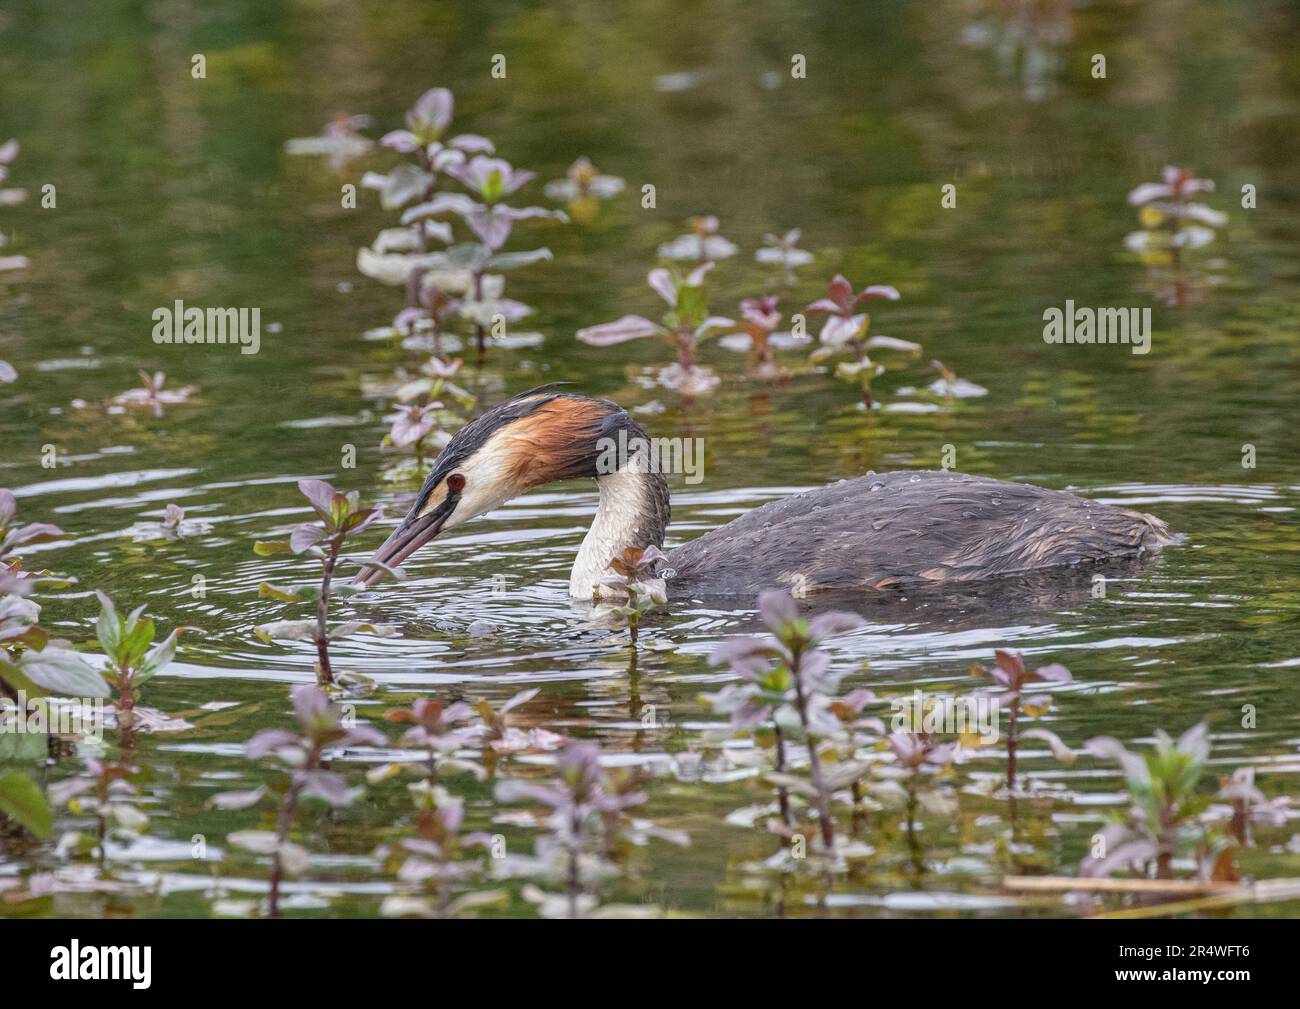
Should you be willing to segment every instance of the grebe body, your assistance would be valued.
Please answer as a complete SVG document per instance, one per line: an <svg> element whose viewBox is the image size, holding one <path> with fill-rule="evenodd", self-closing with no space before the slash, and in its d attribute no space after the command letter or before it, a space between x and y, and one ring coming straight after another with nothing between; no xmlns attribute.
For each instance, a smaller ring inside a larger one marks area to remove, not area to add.
<svg viewBox="0 0 1300 1009"><path fill-rule="evenodd" d="M671 551L663 571L671 595L752 596L765 588L784 587L801 594L830 590L881 591L910 586L977 581L1142 557L1173 541L1163 521L1063 492L945 470L862 475L766 504ZM663 546L671 514L667 479L645 460L651 458L646 432L616 403L542 387L519 395L486 412L460 430L439 455L412 508L355 579L370 586L440 534L543 484L592 477L600 490L596 516L574 563L568 590L576 600L593 600L612 560L629 547ZM609 451L615 444L635 449L618 458Z"/></svg>

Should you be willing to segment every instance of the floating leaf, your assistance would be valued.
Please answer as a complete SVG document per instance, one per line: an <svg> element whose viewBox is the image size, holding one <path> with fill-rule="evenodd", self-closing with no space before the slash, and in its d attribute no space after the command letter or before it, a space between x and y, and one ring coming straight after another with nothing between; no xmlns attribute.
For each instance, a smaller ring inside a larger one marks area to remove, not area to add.
<svg viewBox="0 0 1300 1009"><path fill-rule="evenodd" d="M13 770L0 775L0 811L40 838L48 837L53 829L52 813L44 795L32 779L20 771Z"/></svg>

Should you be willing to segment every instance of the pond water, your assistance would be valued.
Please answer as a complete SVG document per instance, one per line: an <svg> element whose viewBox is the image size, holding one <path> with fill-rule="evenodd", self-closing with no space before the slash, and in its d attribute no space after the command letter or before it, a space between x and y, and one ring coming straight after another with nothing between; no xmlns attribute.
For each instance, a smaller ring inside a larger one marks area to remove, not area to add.
<svg viewBox="0 0 1300 1009"><path fill-rule="evenodd" d="M357 273L355 251L397 220L363 189L356 210L340 207L340 185L399 160L378 148L336 174L324 160L284 153L340 110L373 115L375 139L429 86L456 92L456 128L490 136L506 159L538 172L528 204L580 154L629 184L588 222L520 225L512 249L547 244L555 259L510 274L509 293L537 309L523 328L545 334L541 346L490 350L460 376L484 406L546 381L621 402L655 435L703 438L704 480L673 479L672 546L774 498L873 470L938 468L949 445L958 470L1064 489L1158 515L1186 540L1094 597L1087 576L929 605L853 599L867 625L826 645L877 697L971 688L970 667L1005 646L1073 671L1044 723L1075 749L1100 734L1138 746L1210 718L1213 777L1250 764L1268 796L1296 794L1300 771L1300 460L1293 428L1300 387L1299 13L1284 3L1035 4L1027 22L990 3L645 3L633 14L586 2L556 10L394 1L369 11L346 3L100 4L73 17L58 5L12 0L0 12L0 136L23 144L6 183L30 190L26 203L0 209L1 228L31 268L0 276L0 347L21 377L0 389L0 484L15 490L23 520L56 522L68 535L24 554L79 581L42 599L45 626L76 642L93 642L97 587L170 627L194 625L177 661L147 687L147 702L193 727L139 738L144 835L111 848L103 874L56 853L57 834L87 823L64 809L49 843L0 845L0 878L52 870L62 883L36 914L206 916L219 900L264 893L267 860L225 844L230 832L268 826L266 812L209 808L214 792L257 787L269 776L240 749L257 730L290 724L288 687L314 680L311 646L258 640L254 625L306 613L259 597L258 584L312 581L315 562L251 549L311 516L295 481L318 476L403 513L417 487L382 479L399 455L380 448L391 401L372 392L412 356L363 333L391 321L402 295ZM592 626L567 597L568 570L596 505L594 486L580 482L544 487L451 534L408 564L409 579L337 606L341 616L390 621L400 633L337 642L335 665L373 677L377 688L351 699L364 719L421 696L499 700L535 686L526 724L600 741L610 760L655 768L644 815L691 835L686 849L651 840L609 893L689 915L1077 914L1059 898L1023 900L1000 889L1005 874L1076 871L1094 833L1128 801L1113 762L1057 763L1040 744L1021 763L1051 797L1028 804L1013 838L1002 801L977 787L1004 772L1004 750L982 750L956 771L960 810L903 831L897 811L871 812L865 836L876 852L822 896L754 871L783 842L724 817L767 796L749 776L713 767L705 731L723 724L698 698L732 678L707 660L724 635L755 628L754 607L679 606L647 621L634 659L622 632ZM739 299L781 289L786 311L823 296L830 275L898 287L901 301L873 303L873 331L924 345L920 359L893 358L867 413L851 387L797 353L779 355L795 376L775 385L746 380L742 356L709 344L701 359L723 377L715 394L687 401L653 382L671 352L647 340L596 350L574 340L577 328L659 308L644 275L691 214L715 214L740 253L712 271L712 310L734 316ZM295 915L373 915L397 885L371 855L410 815L403 784L386 780L351 809L308 815L295 835L314 861L287 889ZM1213 278L1193 304L1167 305L1123 239L1138 226L1127 192L1178 163L1219 184L1205 200L1229 218L1197 260ZM153 344L151 312L178 299L192 305L260 305L261 350ZM1152 350L1045 344L1042 312L1069 299L1079 305L1152 307ZM1237 864L1252 877L1300 877L1300 835L1286 825L1260 830ZM141 367L199 391L161 416L94 406L135 385ZM799 227L816 261L788 282L752 259L764 234ZM528 845L482 781L454 778L470 824ZM209 528L174 543L136 543L129 531L171 503ZM988 392L968 399L928 395L933 357ZM393 754L362 747L335 761L359 772ZM1236 907L1234 915L1297 915L1294 901ZM77 769L66 754L43 772L53 782ZM807 77L790 77L792 51L806 55ZM206 54L206 79L190 77L193 53ZM1107 78L1091 76L1093 53L1107 54ZM44 183L56 184L57 208L40 207ZM493 54L507 56L506 79L490 76ZM388 524L353 549L375 548ZM507 913L529 909L514 890Z"/></svg>

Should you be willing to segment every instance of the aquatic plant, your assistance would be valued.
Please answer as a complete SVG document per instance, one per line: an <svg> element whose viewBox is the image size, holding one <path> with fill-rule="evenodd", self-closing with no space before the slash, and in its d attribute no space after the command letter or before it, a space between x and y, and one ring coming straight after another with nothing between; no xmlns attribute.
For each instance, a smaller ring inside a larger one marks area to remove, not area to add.
<svg viewBox="0 0 1300 1009"><path fill-rule="evenodd" d="M27 571L15 551L24 546L54 540L64 535L58 527L43 523L17 524L15 495L7 489L0 489L0 760L29 764L35 769L45 763L49 746L49 697L91 700L109 698L111 691L104 679L68 642L56 639L40 624L41 606L29 597L41 586L69 584L70 580L44 572ZM49 805L32 775L17 766L0 773L0 817L7 817L38 836L46 836L51 828ZM23 720L23 732L8 731L18 719Z"/></svg>
<svg viewBox="0 0 1300 1009"><path fill-rule="evenodd" d="M708 315L708 297L705 282L708 273L715 265L706 261L685 275L675 269L656 268L647 275L647 282L669 307L660 324L638 315L626 315L615 321L579 330L576 335L580 341L596 347L605 347L653 335L666 341L676 352L678 362L658 372L659 383L688 397L709 393L721 381L712 370L695 365L695 355L703 339L735 329L734 320Z"/></svg>
<svg viewBox="0 0 1300 1009"><path fill-rule="evenodd" d="M557 749L568 741L566 737L535 725L525 728L517 724L518 718L514 711L538 695L539 688L531 688L518 692L496 707L486 700L478 700L476 710L481 720L484 746L484 764L490 775L495 768L495 755L515 753L525 751L547 751Z"/></svg>
<svg viewBox="0 0 1300 1009"><path fill-rule="evenodd" d="M808 344L807 338L796 337L791 332L776 332L783 316L777 307L781 296L769 295L740 301L741 332L724 335L719 343L727 349L748 354L751 378L766 381L773 381L789 378L789 372L775 363L774 355L775 349L794 349Z"/></svg>
<svg viewBox="0 0 1300 1009"><path fill-rule="evenodd" d="M189 385L176 389L165 389L166 375L161 370L151 374L142 369L138 372L142 382L142 387L128 390L112 398L109 402L109 412L121 412L127 407L144 407L150 409L157 418L162 418L164 406L180 404L188 401L197 389L196 385Z"/></svg>
<svg viewBox="0 0 1300 1009"><path fill-rule="evenodd" d="M499 782L494 793L499 802L534 802L545 810L532 819L544 832L537 838L533 856L507 855L492 862L497 878L531 878L557 889L548 890L533 884L525 886L523 896L536 905L542 918L563 918L649 916L658 910L651 905L600 905L599 884L620 875L617 859L623 846L641 846L654 837L683 847L690 842L685 832L661 828L651 822L631 817L628 811L647 802L642 776L625 770L607 770L602 767L600 746L592 741L574 741L558 753L555 765L557 778L541 782L516 779Z"/></svg>
<svg viewBox="0 0 1300 1009"><path fill-rule="evenodd" d="M425 471L426 440L437 428L438 412L444 408L441 401L434 400L426 403L403 404L387 419L391 421L391 427L384 440L384 444L400 447L413 447L416 455L416 472L421 474Z"/></svg>
<svg viewBox="0 0 1300 1009"><path fill-rule="evenodd" d="M550 199L567 203L569 215L576 221L587 223L594 218L600 201L610 199L624 190L625 183L622 178L600 173L587 157L583 156L576 159L567 170L565 178L546 182L543 192Z"/></svg>
<svg viewBox="0 0 1300 1009"><path fill-rule="evenodd" d="M394 917L455 918L488 907L500 907L508 901L508 893L502 889L466 889L467 884L485 876L485 860L482 853L465 856L475 849L488 849L496 842L488 833L463 831L465 799L453 795L442 786L423 781L409 786L417 812L415 835L379 847L374 854L396 876L404 892L385 897L380 906L381 915Z"/></svg>
<svg viewBox="0 0 1300 1009"><path fill-rule="evenodd" d="M165 508L160 522L142 523L130 527L126 532L136 543L157 542L171 542L181 540L210 531L212 524L199 520L187 519L185 510L174 503L168 503Z"/></svg>
<svg viewBox="0 0 1300 1009"><path fill-rule="evenodd" d="M829 611L807 619L800 616L795 602L786 591L769 590L758 597L759 613L771 636L733 638L720 645L709 658L712 665L726 664L743 681L701 698L716 711L729 715L733 730L748 730L765 723L774 726L776 745L775 767L765 778L779 788L807 796L814 807L823 850L829 854L835 850L835 827L831 812L832 794L860 778L867 768L851 756L830 771L823 767L821 745L844 737L844 723L831 707L843 673L832 669L830 656L817 647L825 638L859 628L865 622L855 614ZM807 751L809 782L790 773L787 750L788 740L804 741ZM791 825L789 801L783 795L780 800L784 828Z"/></svg>
<svg viewBox="0 0 1300 1009"><path fill-rule="evenodd" d="M406 115L407 128L386 133L380 143L397 151L416 154L416 163L401 163L386 175L367 172L361 185L378 190L385 210L403 209L400 228L383 230L370 248L359 250L357 264L360 272L386 283L406 286L406 306L393 322L398 331L413 331L419 325L435 326L435 311L456 300L462 317L467 310L466 298L478 306L470 315L484 313L484 304L499 300L502 281L498 273L551 258L548 248L509 253L501 252L517 221L546 218L567 221L565 213L538 207L514 208L503 201L534 178L534 173L517 169L503 159L492 157L494 146L485 137L467 133L442 141L452 118L455 99L446 88L427 90ZM488 330L497 323L492 315L474 322L479 355L485 350ZM454 234L446 217L460 219L477 240L453 245ZM439 180L445 177L460 183L479 199L460 193L436 192ZM430 241L448 246L444 251L429 251ZM502 314L502 325L511 320Z"/></svg>
<svg viewBox="0 0 1300 1009"><path fill-rule="evenodd" d="M645 613L667 605L666 585L664 579L657 576L657 567L666 561L666 556L656 547L652 545L643 548L629 547L624 550L621 556L612 559L608 567L612 573L602 578L598 590L602 600L616 600L620 603L610 611L627 620L632 644L637 643L640 618Z"/></svg>
<svg viewBox="0 0 1300 1009"><path fill-rule="evenodd" d="M1132 752L1112 737L1096 737L1085 742L1085 751L1096 757L1115 760L1121 767L1131 803L1124 819L1110 823L1102 832L1100 850L1095 849L1082 863L1081 870L1085 876L1105 876L1122 868L1135 869L1145 877L1154 865L1155 879L1172 880L1174 856L1205 842L1205 834L1198 817L1208 807L1211 797L1197 793L1211 750L1208 729L1202 721L1187 730L1175 741L1162 730L1156 730L1154 750L1141 754Z"/></svg>
<svg viewBox="0 0 1300 1009"><path fill-rule="evenodd" d="M474 724L475 710L470 704L460 701L447 705L435 699L418 699L407 707L391 708L384 712L384 720L410 726L399 739L399 746L424 751L424 760L418 764L384 764L374 769L369 776L372 783L399 772L404 768L417 771L429 785L438 785L440 773L445 770L467 771L481 777L485 774L477 761L456 758L456 752L474 744L481 735L480 727Z"/></svg>
<svg viewBox="0 0 1300 1009"><path fill-rule="evenodd" d="M29 769L10 767L0 773L0 820L8 818L38 837L47 837L53 828L50 806L37 783L36 770L46 763L50 745L50 697L72 698L77 702L108 698L111 693L108 683L68 642L56 639L39 624L41 606L29 597L38 585L52 581L46 574L23 571L21 559L9 552L19 546L56 538L63 534L57 527L43 524L15 525L15 498L8 489L0 490L0 761L31 765ZM21 718L23 731L10 731Z"/></svg>
<svg viewBox="0 0 1300 1009"><path fill-rule="evenodd" d="M1159 293L1165 304L1178 305L1199 299L1199 279L1184 274L1183 250L1195 250L1208 245L1216 236L1216 229L1226 224L1228 215L1192 198L1196 195L1214 191L1214 180L1196 178L1190 170L1173 166L1165 166L1162 182L1141 184L1128 193L1128 203L1138 208L1140 229L1130 233L1124 239L1125 248L1139 256L1144 264L1154 269L1169 268L1173 273Z"/></svg>
<svg viewBox="0 0 1300 1009"><path fill-rule="evenodd" d="M971 398L986 395L988 390L980 385L959 377L953 370L937 359L930 362L931 367L935 369L940 376L926 388L935 395L946 398Z"/></svg>
<svg viewBox="0 0 1300 1009"><path fill-rule="evenodd" d="M930 733L895 730L884 740L893 759L891 764L875 767L874 772L886 786L890 783L902 788L905 799L905 829L915 857L919 858L919 849L916 845L915 824L919 806L937 815L950 816L956 811L956 802L951 790L940 782L956 761L957 749L952 743L942 742ZM878 785L875 790L879 796L885 790Z"/></svg>
<svg viewBox="0 0 1300 1009"><path fill-rule="evenodd" d="M1256 768L1247 766L1237 768L1231 775L1220 779L1220 788L1215 797L1228 803L1229 830L1233 838L1241 845L1248 846L1252 843L1252 825L1257 824L1280 826L1292 815L1292 799L1288 796L1279 796L1269 800L1255 782ZM1212 806L1210 813L1222 816L1219 810Z"/></svg>
<svg viewBox="0 0 1300 1009"><path fill-rule="evenodd" d="M20 146L17 140L12 138L0 145L0 184L7 179L10 166L19 154ZM16 255L14 256L0 256L0 273L25 269L31 264L26 256ZM18 188L0 188L0 206L8 206L22 202L26 197L26 191ZM17 376L12 366L0 360L0 381L7 382L14 381ZM4 233L0 231L0 249L8 243Z"/></svg>
<svg viewBox="0 0 1300 1009"><path fill-rule="evenodd" d="M91 814L96 821L93 835L76 830L65 832L60 839L57 851L62 858L72 854L92 855L102 864L107 858L107 841L112 840L129 843L143 837L150 819L135 802L139 792L134 780L140 775L140 768L126 759L109 760L84 755L81 770L73 776L49 786L51 805L57 808L67 806L78 814Z"/></svg>
<svg viewBox="0 0 1300 1009"><path fill-rule="evenodd" d="M110 597L102 591L96 591L102 609L96 624L96 635L107 660L103 676L116 692L116 707L119 726L128 732L136 723L135 710L142 687L174 659L180 634L197 628L177 627L159 645L153 646L156 630L153 620L143 617L144 604L124 616L120 615Z"/></svg>
<svg viewBox="0 0 1300 1009"><path fill-rule="evenodd" d="M769 234L763 235L764 247L756 250L754 258L759 263L780 265L789 275L796 268L813 262L813 255L797 247L802 235L801 229L795 228L780 236Z"/></svg>
<svg viewBox="0 0 1300 1009"><path fill-rule="evenodd" d="M318 799L334 809L351 805L365 789L350 786L344 774L328 769L327 756L331 750L353 746L383 746L388 739L376 729L355 723L355 717L328 698L317 685L300 685L290 693L297 729L266 729L253 736L245 746L245 756L252 761L273 756L289 773L289 781L276 807L275 831L246 830L230 834L227 841L244 850L272 857L268 905L268 917L278 917L281 882L285 874L297 875L307 869L310 860L306 849L288 839L303 799ZM252 791L221 793L212 797L211 804L222 809L252 808L270 793L263 787Z"/></svg>
<svg viewBox="0 0 1300 1009"><path fill-rule="evenodd" d="M344 544L383 515L383 507L362 508L358 491L341 493L326 481L304 478L297 485L321 521L303 523L295 527L287 541L258 541L253 548L261 556L290 552L315 557L322 563L320 587L289 590L262 583L259 594L285 602L297 602L314 598L318 606L315 620L277 621L257 626L254 631L265 640L311 640L317 648L316 670L319 684L333 684L335 680L329 656L329 644L333 640L359 631L384 636L395 632L389 625L352 621L330 628L328 622L331 594L340 588L333 583Z"/></svg>
<svg viewBox="0 0 1300 1009"><path fill-rule="evenodd" d="M856 293L843 275L836 275L828 289L828 296L809 304L804 311L810 314L825 314L827 318L819 334L821 346L813 355L813 360L822 360L847 351L852 354L852 360L838 362L835 376L861 385L864 406L870 409L875 405L871 391L871 380L883 373L884 368L870 359L868 352L876 349L899 350L914 353L921 349L918 344L881 336L868 337L871 321L870 314L858 310L863 303L870 300L898 301L901 294L890 285L871 285Z"/></svg>
<svg viewBox="0 0 1300 1009"><path fill-rule="evenodd" d="M318 136L291 139L285 142L286 154L298 156L322 156L326 158L331 170L342 175L350 162L368 153L375 143L360 132L374 125L372 117L362 114L356 115L340 112L327 122Z"/></svg>
<svg viewBox="0 0 1300 1009"><path fill-rule="evenodd" d="M738 248L719 234L719 220L714 216L700 216L689 219L691 231L659 247L658 256L662 259L692 261L702 265L735 255Z"/></svg>
<svg viewBox="0 0 1300 1009"><path fill-rule="evenodd" d="M991 668L977 664L972 667L972 674L986 676L1003 691L996 698L1006 702L1009 722L1005 737L1007 754L1006 789L1011 795L1016 792L1017 756L1021 744L1025 739L1036 738L1047 742L1056 758L1066 763L1073 763L1073 752L1051 731L1037 727L1026 730L1021 727L1021 717L1039 717L1050 709L1051 697L1047 690L1026 694L1029 684L1043 684L1049 687L1072 682L1072 674L1063 664L1048 664L1029 671L1020 653L1000 649L995 651L995 665Z"/></svg>

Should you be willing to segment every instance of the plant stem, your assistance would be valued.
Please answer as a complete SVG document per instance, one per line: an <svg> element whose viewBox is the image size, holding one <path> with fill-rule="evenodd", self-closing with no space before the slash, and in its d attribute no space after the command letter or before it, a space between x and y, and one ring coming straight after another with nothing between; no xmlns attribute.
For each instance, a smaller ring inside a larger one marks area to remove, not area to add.
<svg viewBox="0 0 1300 1009"><path fill-rule="evenodd" d="M1007 742L1008 752L1006 787L1010 793L1014 793L1017 767L1017 759L1019 699L1019 693L1012 696L1010 707L1010 722Z"/></svg>
<svg viewBox="0 0 1300 1009"><path fill-rule="evenodd" d="M571 811L569 855L567 884L566 888L569 904L569 918L575 919L579 918L579 898L581 894L581 881L579 863L579 846L582 833L582 818L576 802Z"/></svg>
<svg viewBox="0 0 1300 1009"><path fill-rule="evenodd" d="M816 741L810 730L806 698L800 669L801 661L801 652L797 649L792 649L794 682L798 712L808 746L810 775L817 798L818 813L823 844L828 853L834 849L834 831L830 811L830 804L822 772Z"/></svg>
<svg viewBox="0 0 1300 1009"><path fill-rule="evenodd" d="M289 828L294 817L302 788L302 784L294 776L295 780L280 805L277 818L277 850L273 856L269 900L269 917L276 919L279 915L279 899L280 887L283 876L283 863L279 847L286 842Z"/></svg>
<svg viewBox="0 0 1300 1009"><path fill-rule="evenodd" d="M318 655L318 682L324 685L334 684L328 649L327 621L328 617L330 588L342 543L342 537L338 536L331 543L330 552L324 561L321 588L317 611L317 625L315 639Z"/></svg>
<svg viewBox="0 0 1300 1009"><path fill-rule="evenodd" d="M775 740L775 769L780 775L785 772L786 764L785 743L783 734L779 725L774 720L773 725ZM778 803L783 823L788 827L792 827L793 823L787 790L783 785L777 788Z"/></svg>
<svg viewBox="0 0 1300 1009"><path fill-rule="evenodd" d="M486 342L486 328L480 321L475 327L477 350L480 365L485 354ZM482 271L475 271L473 276L474 282L474 298L476 302L481 302L482 294Z"/></svg>

